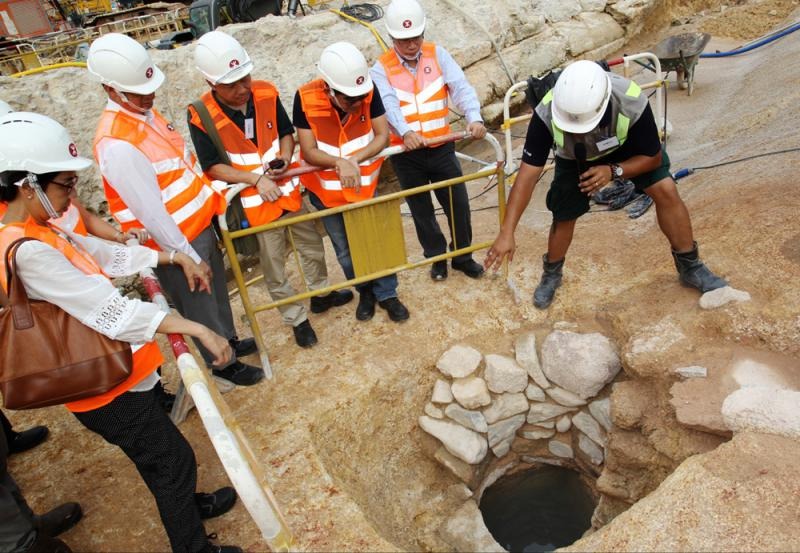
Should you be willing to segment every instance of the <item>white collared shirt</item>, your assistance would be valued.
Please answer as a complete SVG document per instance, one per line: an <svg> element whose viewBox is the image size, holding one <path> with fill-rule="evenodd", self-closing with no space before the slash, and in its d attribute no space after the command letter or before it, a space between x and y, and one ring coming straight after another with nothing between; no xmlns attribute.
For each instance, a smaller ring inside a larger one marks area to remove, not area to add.
<svg viewBox="0 0 800 553"><path fill-rule="evenodd" d="M463 71L448 52L440 46L436 45L436 58L438 63L452 103L464 114L468 124L483 120L480 111L480 104L475 89L468 81ZM370 75L381 96L386 112L387 120L394 133L401 137L411 129L401 111L399 100L394 89L389 82L381 62L377 61L370 70ZM396 50L392 49L400 63L416 77L416 67L411 67L405 59L398 55ZM421 49L416 60L423 55Z"/></svg>
<svg viewBox="0 0 800 553"><path fill-rule="evenodd" d="M103 138L97 145L97 159L101 173L110 186L114 188L128 208L141 223L162 250L183 252L191 257L195 262L200 263L201 259L164 206L156 174L150 161L143 153L127 141L113 138ZM142 114L127 110L109 98L106 109L114 111L122 111L134 118L150 124L153 117L152 113Z"/></svg>

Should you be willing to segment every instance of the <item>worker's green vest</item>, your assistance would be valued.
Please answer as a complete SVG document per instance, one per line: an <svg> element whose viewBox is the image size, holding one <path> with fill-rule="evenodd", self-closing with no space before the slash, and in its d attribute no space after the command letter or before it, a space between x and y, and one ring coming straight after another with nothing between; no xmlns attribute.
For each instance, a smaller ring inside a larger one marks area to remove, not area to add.
<svg viewBox="0 0 800 553"><path fill-rule="evenodd" d="M552 115L552 108L553 90L547 93L535 110L552 134L556 148L556 156L566 159L575 159L573 154L575 143L580 142L585 143L588 160L604 157L620 147L627 140L629 128L636 123L648 104L648 99L639 86L634 82L615 74L611 73L612 92L609 103L612 111L609 124L597 127L588 133L577 135L563 131L555 125ZM617 145L600 151L596 143L615 137L619 140Z"/></svg>

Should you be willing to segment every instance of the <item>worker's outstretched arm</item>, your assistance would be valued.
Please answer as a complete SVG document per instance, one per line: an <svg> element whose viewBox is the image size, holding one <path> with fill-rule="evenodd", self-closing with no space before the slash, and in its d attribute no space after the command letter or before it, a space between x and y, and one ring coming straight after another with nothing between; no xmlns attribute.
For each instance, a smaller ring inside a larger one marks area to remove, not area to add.
<svg viewBox="0 0 800 553"><path fill-rule="evenodd" d="M496 271L500 268L504 259L508 257L509 262L513 260L515 245L514 232L522 215L529 203L536 185L543 171L543 167L535 166L522 162L514 185L509 196L505 218L501 225L500 231L493 244L488 251L483 264L487 269L491 267Z"/></svg>
<svg viewBox="0 0 800 553"><path fill-rule="evenodd" d="M305 161L311 165L326 168L334 169L339 177L342 187L347 188L354 188L358 192L361 183L360 170L355 159L348 159L331 155L324 152L319 148L316 139L311 130L298 127L297 129L301 152Z"/></svg>

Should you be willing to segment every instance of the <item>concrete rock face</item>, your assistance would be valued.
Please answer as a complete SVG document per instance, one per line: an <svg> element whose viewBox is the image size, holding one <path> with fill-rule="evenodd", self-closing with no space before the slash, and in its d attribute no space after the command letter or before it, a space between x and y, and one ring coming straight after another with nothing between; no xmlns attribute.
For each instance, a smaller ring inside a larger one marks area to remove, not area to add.
<svg viewBox="0 0 800 553"><path fill-rule="evenodd" d="M800 440L800 391L788 390L760 387L750 387L735 391L726 398L722 406L722 415L728 428L736 432L756 432L783 436Z"/></svg>
<svg viewBox="0 0 800 553"><path fill-rule="evenodd" d="M796 461L800 453L800 442L783 437L761 434L745 433L734 436L733 440L710 452L688 458L650 494L595 533L576 542L561 551L791 551L800 549L800 533L798 529L798 510L796 498L800 496L800 475Z"/></svg>
<svg viewBox="0 0 800 553"><path fill-rule="evenodd" d="M482 357L481 353L475 349L468 346L460 345L455 345L444 353L437 362L437 368L444 374L453 378L463 378L473 374L480 364Z"/></svg>
<svg viewBox="0 0 800 553"><path fill-rule="evenodd" d="M449 452L466 463L475 464L481 461L487 453L487 442L481 435L454 423L434 419L423 415L419 420L420 427L433 436L439 439Z"/></svg>
<svg viewBox="0 0 800 553"><path fill-rule="evenodd" d="M511 358L493 354L486 355L486 368L484 376L491 391L496 393L513 392L511 393L524 391L528 384L528 373L523 369Z"/></svg>
<svg viewBox="0 0 800 553"><path fill-rule="evenodd" d="M621 368L619 357L611 343L607 338L598 333L584 334L562 331L554 331L546 338L542 347L542 363L543 371L548 379L583 399L594 396L615 377Z"/></svg>

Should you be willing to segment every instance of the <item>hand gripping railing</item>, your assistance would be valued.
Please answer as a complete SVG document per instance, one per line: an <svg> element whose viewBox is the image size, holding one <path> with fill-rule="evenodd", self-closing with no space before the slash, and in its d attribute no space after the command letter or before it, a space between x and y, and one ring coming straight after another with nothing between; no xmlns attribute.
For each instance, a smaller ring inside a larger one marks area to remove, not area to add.
<svg viewBox="0 0 800 553"><path fill-rule="evenodd" d="M284 220L278 220L268 224L229 232L225 214L217 216L223 239L248 323L258 347L261 364L268 379L273 377L268 354L255 314L264 310L292 303L336 290L393 274L401 270L419 267L489 247L489 242L476 244L417 262L404 264L358 277L316 290L311 290L262 306L254 306L247 291L247 286L256 282L261 278L245 281L233 244L234 239L309 220L319 219L324 216L358 209L389 201L401 199L414 194L423 193L475 179L493 176L497 176L497 191L500 221L505 217L505 178L503 170L504 157L501 145L492 135L487 134L483 139L492 146L495 156L495 161L492 166L464 176L385 195L313 213L301 215ZM465 131L448 134L425 142L427 146L462 140L471 136ZM279 176L281 181L304 174L320 170L318 166L305 165L287 171ZM366 163L406 151L405 145L388 146ZM249 185L236 183L226 190L225 197L228 204ZM290 231L290 240L300 273L303 274Z"/></svg>
<svg viewBox="0 0 800 553"><path fill-rule="evenodd" d="M185 392L190 394L214 448L239 497L273 552L290 551L293 543L293 538L269 486L265 475L240 427L217 388L210 383L205 371L200 367L191 353L182 334L169 334L168 339L176 359L181 378L174 410L184 410L178 405L185 402ZM145 269L139 273L145 288L152 301L166 312L170 310L160 284L151 269Z"/></svg>

